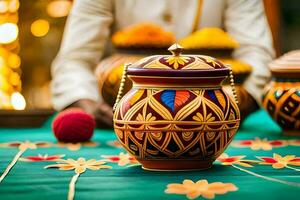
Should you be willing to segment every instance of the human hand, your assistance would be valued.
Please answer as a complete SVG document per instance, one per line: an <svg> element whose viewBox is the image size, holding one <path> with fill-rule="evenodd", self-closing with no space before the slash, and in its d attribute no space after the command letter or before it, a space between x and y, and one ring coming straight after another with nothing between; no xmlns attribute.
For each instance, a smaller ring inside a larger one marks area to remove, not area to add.
<svg viewBox="0 0 300 200"><path fill-rule="evenodd" d="M81 108L82 109L89 114L91 114L94 118L96 122L98 128L110 128L113 126L112 117L113 119L113 114L112 109L108 104L104 103L98 103L94 101L86 99L82 99L68 106L68 108L73 107Z"/></svg>
<svg viewBox="0 0 300 200"><path fill-rule="evenodd" d="M237 88L237 94L239 103L238 105L240 110L241 118L241 122L243 122L248 116L249 115L259 109L259 106L255 99L244 89L243 88L239 88L238 90Z"/></svg>

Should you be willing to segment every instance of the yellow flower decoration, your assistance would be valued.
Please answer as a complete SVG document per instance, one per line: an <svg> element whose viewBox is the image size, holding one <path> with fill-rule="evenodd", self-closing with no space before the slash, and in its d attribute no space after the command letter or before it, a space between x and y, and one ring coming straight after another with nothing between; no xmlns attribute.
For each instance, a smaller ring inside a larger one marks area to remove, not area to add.
<svg viewBox="0 0 300 200"><path fill-rule="evenodd" d="M245 167L252 167L251 163L252 164L263 164L262 162L255 160L244 160L245 156L231 156L231 157L224 153L219 157L216 159L223 165L230 166L242 172L244 172L254 176L265 180L287 185L295 187L300 187L300 183L286 181L275 178L270 177L255 173L244 168L239 167L238 165ZM285 158L283 158L280 156L276 156L280 162L283 162L278 166L275 167L282 167L282 164L286 163L287 160L289 160L289 163L297 163L294 161L298 161L297 164L300 164L300 158L296 158L292 156L289 156ZM274 158L260 157L259 156L260 159L265 161L266 162L270 162L270 164L274 164L278 161L273 161L269 160ZM296 169L285 165L285 167L292 169L296 171L300 171L299 169ZM263 163L266 164L268 163Z"/></svg>
<svg viewBox="0 0 300 200"><path fill-rule="evenodd" d="M0 147L3 148L17 148L21 151L23 151L27 149L47 148L53 146L53 143L44 141L37 141L33 142L26 140L28 141L17 141L2 143L0 143Z"/></svg>
<svg viewBox="0 0 300 200"><path fill-rule="evenodd" d="M122 151L119 155L119 159L118 164L120 166L124 166L132 163L134 164L138 164L138 162L132 157L127 153L125 155Z"/></svg>
<svg viewBox="0 0 300 200"><path fill-rule="evenodd" d="M288 144L287 141L283 140L269 140L266 138L262 139L257 137L253 140L249 140L233 141L231 144L232 146L242 148L249 147L253 150L262 150L269 151L273 149L273 147L282 147L287 145Z"/></svg>
<svg viewBox="0 0 300 200"><path fill-rule="evenodd" d="M166 188L165 193L170 194L177 194L186 195L188 199L194 199L200 196L207 199L214 199L216 194L224 194L231 191L237 191L238 189L234 184L230 183L226 183L218 182L210 183L209 184L207 180L200 180L196 182L196 183L191 180L184 180L182 184L178 184L174 183L167 185L167 190Z"/></svg>
<svg viewBox="0 0 300 200"><path fill-rule="evenodd" d="M179 67L179 65L183 65L188 62L188 59L190 58L183 56L169 56L166 61L169 65L173 66L174 69L178 69Z"/></svg>
<svg viewBox="0 0 300 200"><path fill-rule="evenodd" d="M23 142L19 145L18 149L19 147L19 150L24 151L27 149L37 149L37 145L34 143L27 141Z"/></svg>
<svg viewBox="0 0 300 200"><path fill-rule="evenodd" d="M139 162L133 157L127 153L124 153L122 152L118 155L111 155L113 156L105 155L100 156L106 159L105 160L105 161L110 162L118 163L119 166L134 165L139 164Z"/></svg>
<svg viewBox="0 0 300 200"><path fill-rule="evenodd" d="M219 66L220 68L220 65L216 62L214 58L207 56L203 56L206 62L210 64L214 67Z"/></svg>
<svg viewBox="0 0 300 200"><path fill-rule="evenodd" d="M258 161L252 160L244 160L243 158L247 157L245 156L230 156L225 153L222 154L222 155L217 158L217 162L218 161L223 165L239 165L245 167L252 167L251 163L252 164L258 163Z"/></svg>
<svg viewBox="0 0 300 200"><path fill-rule="evenodd" d="M94 170L105 169L109 169L113 167L105 165L103 165L107 162L102 161L98 161L94 159L86 160L84 160L86 159L81 157L76 160L72 159L62 160L62 159L57 162L59 164L49 165L44 168L58 168L61 170L75 170L75 172L80 174L86 171L86 169Z"/></svg>
<svg viewBox="0 0 300 200"><path fill-rule="evenodd" d="M204 122L204 121L207 122L211 122L215 121L215 116L214 118L210 112L205 118L205 121L203 115L201 113L197 112L195 116L193 116L193 118L195 121Z"/></svg>
<svg viewBox="0 0 300 200"><path fill-rule="evenodd" d="M87 160L81 157L76 160L72 159L68 159L66 160L60 159L56 164L45 166L45 169L52 168L59 168L59 170L74 170L75 174L72 178L69 185L68 200L70 200L74 199L75 193L75 184L80 174L84 173L87 169L94 170L105 169L109 169L113 167L107 165L103 165L107 162L93 159Z"/></svg>
<svg viewBox="0 0 300 200"><path fill-rule="evenodd" d="M300 169L296 169L289 166L287 165L300 166L300 157L296 157L295 155L290 155L284 156L284 157L278 154L274 153L273 156L274 157L256 157L263 161L258 164L269 165L273 165L271 166L275 169L289 168L294 170L299 171Z"/></svg>
<svg viewBox="0 0 300 200"><path fill-rule="evenodd" d="M260 138L255 138L255 139L250 148L253 150L261 150L259 149L266 150L272 150L272 145L265 139L261 140Z"/></svg>
<svg viewBox="0 0 300 200"><path fill-rule="evenodd" d="M193 116L193 119L196 121L203 122L204 120L204 118L202 114L198 112L197 112L195 116Z"/></svg>
<svg viewBox="0 0 300 200"><path fill-rule="evenodd" d="M57 161L66 155L61 154L55 155L51 155L49 156L48 154L42 155L43 154L39 154L36 156L31 156L23 157L19 158L20 161L31 162L35 162L52 161Z"/></svg>
<svg viewBox="0 0 300 200"><path fill-rule="evenodd" d="M156 117L151 114L153 113L148 113L145 118L142 114L138 114L137 118L135 119L138 121L148 121L146 122L151 121L155 121L156 119Z"/></svg>

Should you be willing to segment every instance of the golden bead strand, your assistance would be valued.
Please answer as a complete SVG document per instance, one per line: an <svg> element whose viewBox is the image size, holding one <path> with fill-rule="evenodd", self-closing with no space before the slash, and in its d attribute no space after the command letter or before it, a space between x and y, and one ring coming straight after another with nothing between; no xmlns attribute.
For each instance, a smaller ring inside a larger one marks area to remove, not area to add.
<svg viewBox="0 0 300 200"><path fill-rule="evenodd" d="M114 112L117 106L123 95L123 92L126 80L127 75L127 71L128 67L132 64L130 63L125 63L124 66L124 68L122 76L120 83L119 92L118 90L118 95L117 95L115 103L113 107L113 112Z"/></svg>
<svg viewBox="0 0 300 200"><path fill-rule="evenodd" d="M233 68L229 67L230 71L230 83L233 95L235 100L237 104L239 104L237 94L235 87L234 78L233 74L232 69Z"/></svg>

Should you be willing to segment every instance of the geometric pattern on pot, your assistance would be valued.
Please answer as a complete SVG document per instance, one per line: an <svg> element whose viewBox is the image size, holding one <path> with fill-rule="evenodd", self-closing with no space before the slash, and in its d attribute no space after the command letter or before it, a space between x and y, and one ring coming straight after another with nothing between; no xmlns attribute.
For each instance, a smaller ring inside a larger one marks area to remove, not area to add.
<svg viewBox="0 0 300 200"><path fill-rule="evenodd" d="M221 89L209 90L177 90L133 89L126 94L118 105L115 112L114 123L115 131L121 143L127 150L130 154L134 155L139 159L164 159L168 158L175 159L194 159L213 160L220 155L231 141L239 125L240 114L237 106L233 99Z"/></svg>
<svg viewBox="0 0 300 200"><path fill-rule="evenodd" d="M300 131L300 87L297 88L293 83L293 87L289 87L288 83L277 83L273 85L264 97L263 104L266 109L272 118L285 130L291 130Z"/></svg>
<svg viewBox="0 0 300 200"><path fill-rule="evenodd" d="M155 69L163 69L184 70L191 70L198 69L196 70L212 69L210 70L217 69L226 68L222 63L214 58L209 56L197 55L185 55L177 56L171 55L167 55L165 56L150 56L140 60L134 63L131 67L134 68Z"/></svg>

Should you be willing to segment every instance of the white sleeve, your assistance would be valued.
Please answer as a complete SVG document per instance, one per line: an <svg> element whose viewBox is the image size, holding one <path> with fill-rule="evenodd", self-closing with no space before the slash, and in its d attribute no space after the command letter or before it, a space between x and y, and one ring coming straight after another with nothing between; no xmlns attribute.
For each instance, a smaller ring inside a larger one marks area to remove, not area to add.
<svg viewBox="0 0 300 200"><path fill-rule="evenodd" d="M255 98L259 104L261 100L263 88L269 79L270 73L267 65L274 57L274 52L271 33L270 34L269 26L265 14L262 0L227 0L227 5L225 13L225 27L230 34L240 43L240 48L234 51L234 57L249 64L253 67L253 71L244 84L245 89Z"/></svg>
<svg viewBox="0 0 300 200"><path fill-rule="evenodd" d="M52 92L52 101L55 109L60 110L80 99L88 99L96 101L100 100L96 77L93 72L104 50L104 47L109 35L110 29L113 19L112 8L113 6L111 0L76 0L71 11L67 21L61 46L58 54L52 64L51 72L53 77L51 86Z"/></svg>

